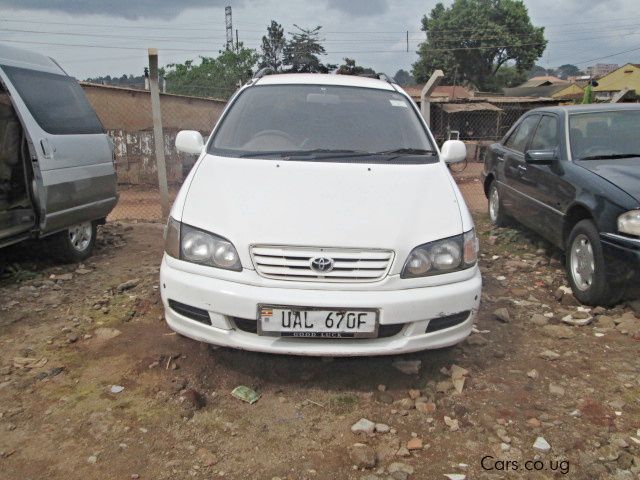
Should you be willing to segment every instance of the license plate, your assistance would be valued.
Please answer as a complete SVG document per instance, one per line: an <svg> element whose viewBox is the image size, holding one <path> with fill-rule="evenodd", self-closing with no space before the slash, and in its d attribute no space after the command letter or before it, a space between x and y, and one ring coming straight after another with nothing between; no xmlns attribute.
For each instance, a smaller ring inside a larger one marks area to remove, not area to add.
<svg viewBox="0 0 640 480"><path fill-rule="evenodd" d="M374 309L332 309L308 307L278 306L272 306L260 305L258 309L258 334L270 336L300 337L315 338L367 338L376 337L378 332L378 311Z"/></svg>

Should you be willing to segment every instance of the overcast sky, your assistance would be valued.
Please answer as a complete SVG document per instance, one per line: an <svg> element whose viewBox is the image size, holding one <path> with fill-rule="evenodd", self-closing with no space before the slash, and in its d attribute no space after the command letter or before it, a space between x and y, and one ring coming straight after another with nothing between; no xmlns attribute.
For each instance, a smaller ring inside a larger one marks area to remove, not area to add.
<svg viewBox="0 0 640 480"><path fill-rule="evenodd" d="M161 64L179 62L202 55L214 55L224 46L225 32L224 5L231 3L233 10L233 26L239 30L240 40L250 47L257 48L270 20L275 19L289 31L297 24L304 27L323 26L324 44L328 54L323 61L337 63L346 56L356 59L358 63L392 75L400 68L410 70L418 43L424 39L419 20L435 5L436 0L318 0L313 1L275 0L55 0L0 0L0 40L55 57L70 74L82 79L100 75L141 74L146 62L146 47L159 48ZM583 68L596 62L609 63L640 62L640 19L637 13L637 0L525 0L534 25L545 26L549 44L543 58L537 62L544 66L555 66L572 62ZM409 30L409 52L406 52L406 30ZM600 58L632 49L636 50L605 58Z"/></svg>

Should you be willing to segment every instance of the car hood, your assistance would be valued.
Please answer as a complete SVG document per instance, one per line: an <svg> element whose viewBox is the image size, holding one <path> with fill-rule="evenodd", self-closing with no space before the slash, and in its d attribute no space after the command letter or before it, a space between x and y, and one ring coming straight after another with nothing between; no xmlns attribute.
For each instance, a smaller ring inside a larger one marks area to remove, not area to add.
<svg viewBox="0 0 640 480"><path fill-rule="evenodd" d="M589 160L579 161L578 164L612 183L633 197L640 204L640 158L606 160Z"/></svg>
<svg viewBox="0 0 640 480"><path fill-rule="evenodd" d="M217 234L230 240L236 247L245 268L252 268L249 252L249 245L260 244L355 248L377 248L394 250L403 263L411 249L420 244L462 233L461 213L450 175L444 164L409 165L283 161L218 157L207 155L199 164L186 193L181 218L182 222ZM397 270L395 261L392 273Z"/></svg>

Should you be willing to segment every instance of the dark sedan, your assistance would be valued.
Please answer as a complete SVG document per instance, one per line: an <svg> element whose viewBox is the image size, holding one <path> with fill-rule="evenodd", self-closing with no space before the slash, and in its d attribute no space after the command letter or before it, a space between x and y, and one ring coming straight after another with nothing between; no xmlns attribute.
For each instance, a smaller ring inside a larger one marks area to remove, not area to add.
<svg viewBox="0 0 640 480"><path fill-rule="evenodd" d="M612 305L620 300L628 286L637 285L640 277L640 104L599 104L535 109L523 115L499 143L493 144L488 151L483 174L484 189L489 201L489 217L496 226L503 226L509 217L532 229L566 252L566 266L570 284L577 299L588 305Z"/></svg>

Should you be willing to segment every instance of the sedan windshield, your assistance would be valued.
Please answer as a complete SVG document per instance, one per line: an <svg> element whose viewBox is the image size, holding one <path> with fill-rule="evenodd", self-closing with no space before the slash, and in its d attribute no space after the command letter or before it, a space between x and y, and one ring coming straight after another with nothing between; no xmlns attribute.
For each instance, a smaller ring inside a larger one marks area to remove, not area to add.
<svg viewBox="0 0 640 480"><path fill-rule="evenodd" d="M436 161L435 152L424 127L413 107L405 97L396 91L352 87L321 85L268 85L246 88L235 101L216 132L208 151L212 154L226 156L264 158L279 158L314 161L331 160L338 158L348 161L362 161L365 156L369 162L374 157L374 161L408 163L424 163Z"/></svg>
<svg viewBox="0 0 640 480"><path fill-rule="evenodd" d="M571 114L569 118L571 151L574 160L603 160L640 157L640 114L640 110L618 110L616 111L607 111Z"/></svg>

